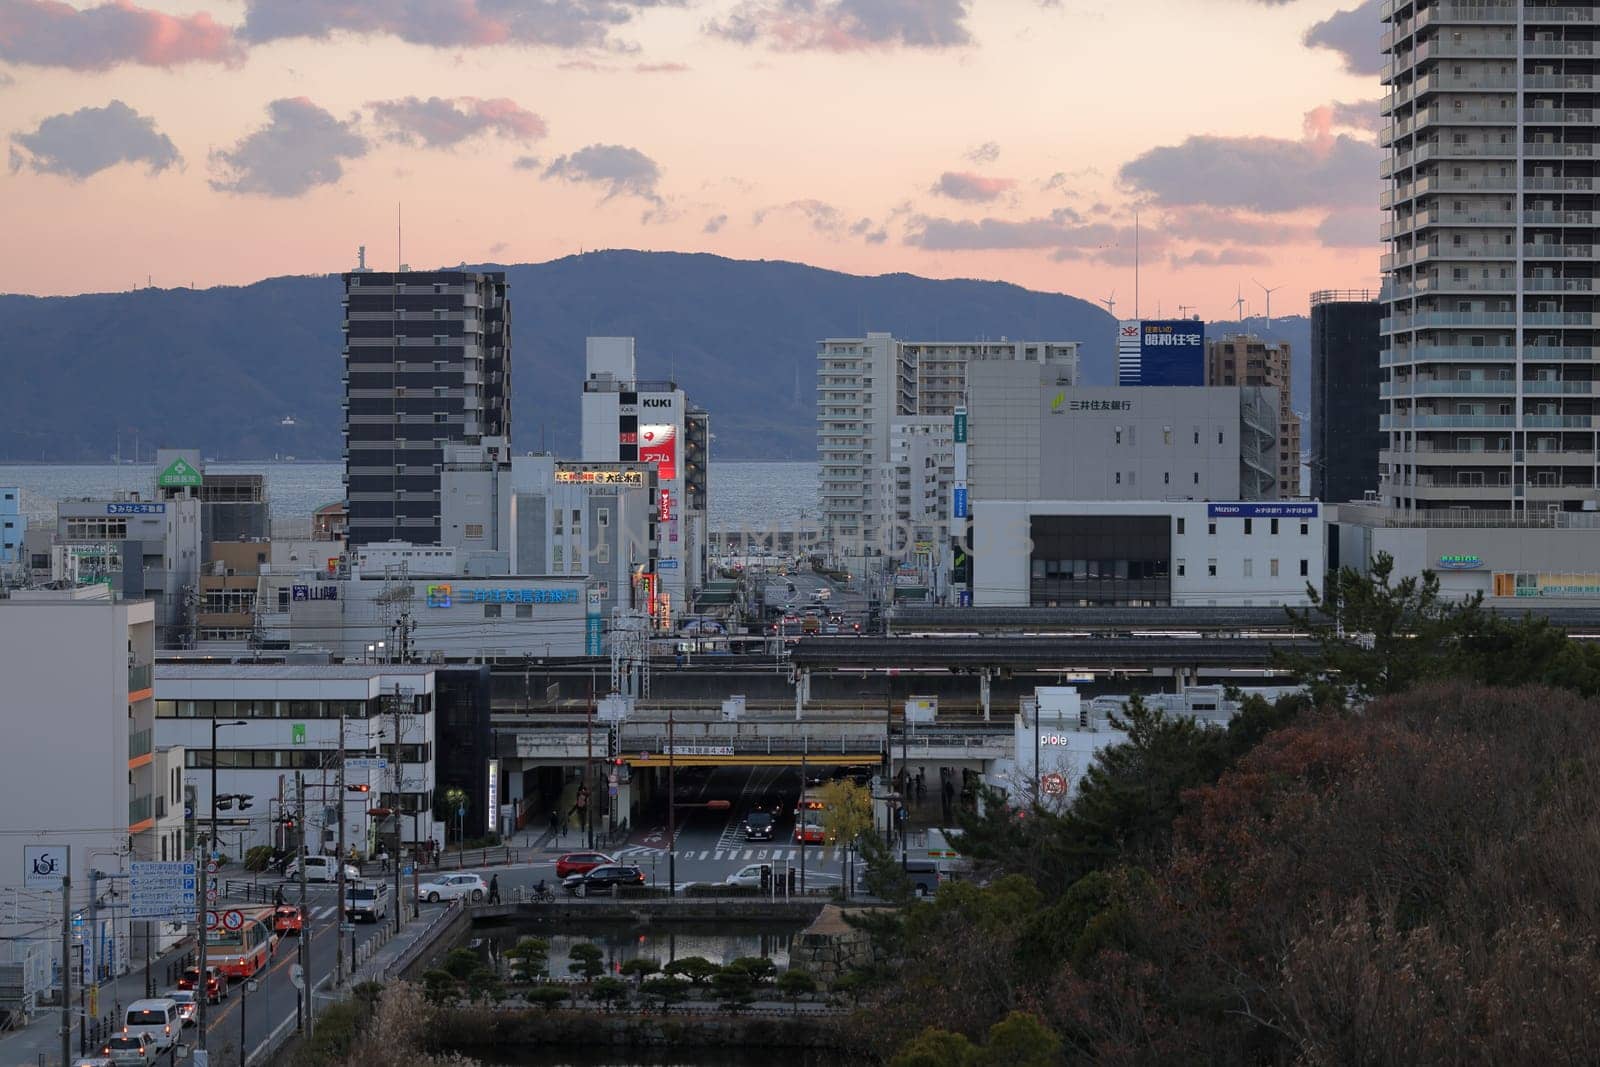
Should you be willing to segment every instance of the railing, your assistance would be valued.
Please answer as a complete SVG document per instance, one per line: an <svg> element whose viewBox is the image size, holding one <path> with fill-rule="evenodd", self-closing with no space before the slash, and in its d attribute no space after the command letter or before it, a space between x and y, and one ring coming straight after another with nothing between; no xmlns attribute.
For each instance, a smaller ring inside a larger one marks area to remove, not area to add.
<svg viewBox="0 0 1600 1067"><path fill-rule="evenodd" d="M153 666L149 664L130 666L128 670L128 689L130 693L152 688Z"/></svg>
<svg viewBox="0 0 1600 1067"><path fill-rule="evenodd" d="M128 807L128 825L132 826L153 818L153 798L149 793L144 796L130 801Z"/></svg>
<svg viewBox="0 0 1600 1067"><path fill-rule="evenodd" d="M455 919L465 908L465 901L457 899L432 915L427 924L412 942L384 970L383 981L390 981L400 976L431 946L445 926Z"/></svg>
<svg viewBox="0 0 1600 1067"><path fill-rule="evenodd" d="M128 759L134 759L147 755L153 751L153 732L150 728L130 733L129 738Z"/></svg>

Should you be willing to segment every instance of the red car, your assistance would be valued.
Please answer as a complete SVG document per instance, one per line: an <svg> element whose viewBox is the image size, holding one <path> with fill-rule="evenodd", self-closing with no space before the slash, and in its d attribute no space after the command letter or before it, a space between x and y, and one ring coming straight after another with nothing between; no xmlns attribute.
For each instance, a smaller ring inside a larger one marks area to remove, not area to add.
<svg viewBox="0 0 1600 1067"><path fill-rule="evenodd" d="M557 859L555 869L556 877L563 880L573 874L583 874L603 865L614 865L617 861L607 855L596 852L576 852L562 855Z"/></svg>
<svg viewBox="0 0 1600 1067"><path fill-rule="evenodd" d="M291 905L280 905L275 908L273 924L274 932L281 935L293 934L298 935L302 932L303 916L299 907Z"/></svg>
<svg viewBox="0 0 1600 1067"><path fill-rule="evenodd" d="M216 966L207 966L206 996L208 1003L216 1003L228 996L228 981ZM199 977L199 969L191 966L183 972L177 985L180 989L195 990Z"/></svg>

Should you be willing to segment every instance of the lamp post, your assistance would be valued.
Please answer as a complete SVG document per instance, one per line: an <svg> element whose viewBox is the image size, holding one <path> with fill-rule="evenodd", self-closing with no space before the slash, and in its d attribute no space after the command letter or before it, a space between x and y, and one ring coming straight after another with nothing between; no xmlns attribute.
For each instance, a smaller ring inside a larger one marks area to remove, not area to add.
<svg viewBox="0 0 1600 1067"><path fill-rule="evenodd" d="M198 964L197 995L197 1047L207 1049L207 1004L208 928L206 913L211 902L206 893L197 894L199 914L197 918ZM220 722L213 717L211 721L210 765L210 814L207 846L202 859L203 883L209 891L213 877L208 870L211 857L216 856L218 788L217 736L219 729L247 725L245 720Z"/></svg>

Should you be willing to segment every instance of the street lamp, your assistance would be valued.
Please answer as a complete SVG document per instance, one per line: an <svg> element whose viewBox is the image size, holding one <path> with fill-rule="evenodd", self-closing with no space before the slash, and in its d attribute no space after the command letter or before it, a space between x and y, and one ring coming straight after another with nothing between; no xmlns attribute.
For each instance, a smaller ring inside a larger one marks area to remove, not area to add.
<svg viewBox="0 0 1600 1067"><path fill-rule="evenodd" d="M200 913L198 917L198 963L199 973L196 985L202 992L197 998L197 1036L198 1048L207 1048L207 998L205 994L207 977L208 927L205 914L210 902L206 894L197 894ZM218 795L217 754L217 734L219 729L249 725L245 720L220 722L213 717L211 723L210 766L210 814L207 853L212 857L216 856ZM211 878L208 870L204 875L204 883L209 890Z"/></svg>

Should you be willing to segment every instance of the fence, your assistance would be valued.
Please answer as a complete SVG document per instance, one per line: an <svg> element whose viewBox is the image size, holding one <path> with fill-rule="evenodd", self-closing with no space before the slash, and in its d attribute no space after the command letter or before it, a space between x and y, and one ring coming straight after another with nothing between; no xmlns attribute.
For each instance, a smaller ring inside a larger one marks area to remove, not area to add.
<svg viewBox="0 0 1600 1067"><path fill-rule="evenodd" d="M431 947L445 927L463 913L466 903L458 898L435 913L421 932L398 956L385 967L382 980L387 981L399 977Z"/></svg>

